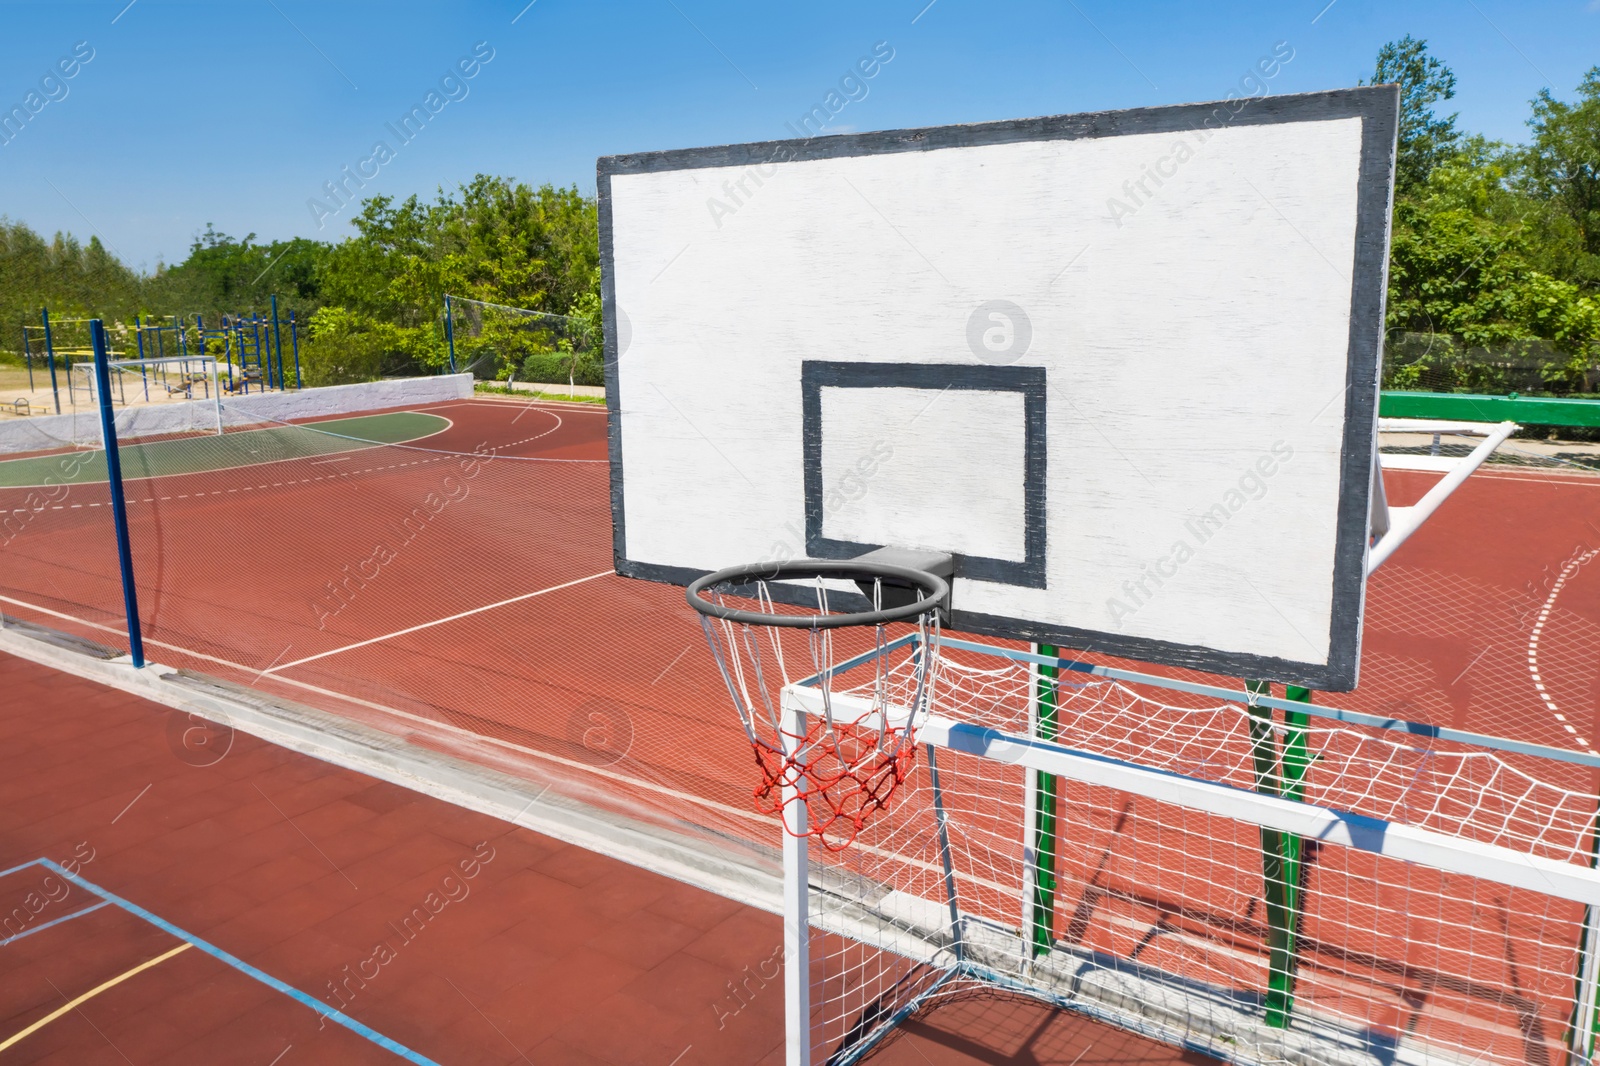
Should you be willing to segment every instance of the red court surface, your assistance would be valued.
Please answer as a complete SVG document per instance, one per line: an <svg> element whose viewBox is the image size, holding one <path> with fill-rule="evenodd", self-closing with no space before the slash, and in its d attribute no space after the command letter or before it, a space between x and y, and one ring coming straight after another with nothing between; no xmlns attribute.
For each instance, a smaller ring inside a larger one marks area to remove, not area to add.
<svg viewBox="0 0 1600 1066"><path fill-rule="evenodd" d="M750 809L750 754L680 589L611 576L611 521L603 409L563 405L467 401L428 407L454 423L420 449L380 446L349 454L129 482L135 570L149 658L384 728L420 748L438 749L561 786L595 804L711 830L719 838L775 847L778 827ZM1475 474L1369 583L1361 685L1352 693L1318 694L1317 702L1584 751L1600 742L1600 476L1493 466ZM103 487L80 486L47 510L27 510L21 489L0 490L0 514L28 514L0 549L0 611L121 648L125 632ZM1438 1004L1436 973L1421 968L1393 987L1396 1002ZM1570 967L1549 966L1553 989L1534 997L1555 1040ZM1392 504L1410 504L1435 480L1430 474L1390 474L1386 478ZM1555 785L1593 790L1590 770L1545 765ZM1494 953L1483 995L1498 996L1514 967ZM1402 963L1411 946L1399 941L1380 952L1384 965ZM1221 864L1242 869L1247 849L1227 848ZM715 501L694 501L690 515L714 514ZM1057 915L1069 915L1074 892L1063 891Z"/></svg>
<svg viewBox="0 0 1600 1066"><path fill-rule="evenodd" d="M435 1062L669 1066L782 1062L782 985L760 978L780 941L779 919L591 852L237 734L225 756L210 766L192 766L170 747L169 723L178 712L9 656L0 655L0 870L44 857L141 909ZM194 947L124 978L0 1051L7 1063L374 1063L411 1061ZM35 866L0 878L6 928L0 946L0 1041L5 1041L85 994L186 943L153 923ZM1207 1061L1074 1015L1011 1002L959 1001L909 1025L870 1061L884 1064L1040 1064Z"/></svg>
<svg viewBox="0 0 1600 1066"><path fill-rule="evenodd" d="M392 447L129 483L131 533L145 634L154 661L193 668L351 714L415 714L469 741L485 735L542 746L564 739L569 716L597 696L619 705L607 713L675 720L670 751L635 745L632 754L672 778L686 778L680 756L724 744L729 717L705 712L721 691L679 589L610 577L611 529L603 408L477 400L426 407L454 421L425 445L462 454ZM1341 706L1582 750L1600 738L1600 580L1600 476L1495 468L1475 474L1370 582L1360 687L1326 699ZM5 545L4 611L116 646L125 638L103 486L78 486L67 501L36 514ZM1387 474L1392 503L1409 504L1435 479L1431 474ZM0 512L20 514L25 489L0 490ZM743 784L714 798L742 806Z"/></svg>

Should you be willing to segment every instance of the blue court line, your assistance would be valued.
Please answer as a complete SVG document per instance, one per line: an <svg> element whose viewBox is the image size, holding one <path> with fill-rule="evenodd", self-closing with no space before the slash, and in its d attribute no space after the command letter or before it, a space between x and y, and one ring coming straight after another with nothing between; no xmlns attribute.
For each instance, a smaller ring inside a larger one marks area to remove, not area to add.
<svg viewBox="0 0 1600 1066"><path fill-rule="evenodd" d="M176 926L153 913L91 882L67 871L52 860L42 858L1 874L36 865L53 870L77 885L161 929L310 1008L327 1020L332 1020L396 1055L420 1066L440 1066L435 1062L337 1010L332 1009L308 994L275 978L212 944Z"/></svg>
<svg viewBox="0 0 1600 1066"><path fill-rule="evenodd" d="M0 942L0 948L33 934L40 932L67 921L91 913L109 905L109 901L103 901L99 903L52 920L25 930Z"/></svg>

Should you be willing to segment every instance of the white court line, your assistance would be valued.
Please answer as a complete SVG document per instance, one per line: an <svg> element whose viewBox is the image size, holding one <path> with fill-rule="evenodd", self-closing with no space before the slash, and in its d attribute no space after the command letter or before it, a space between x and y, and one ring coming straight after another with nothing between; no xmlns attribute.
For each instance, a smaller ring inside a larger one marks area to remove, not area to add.
<svg viewBox="0 0 1600 1066"><path fill-rule="evenodd" d="M595 404L570 401L538 399L520 399L516 397L448 401L407 409L422 412L428 412L455 407L478 406L494 408L519 407L532 407L542 410L599 414L607 413L603 406Z"/></svg>
<svg viewBox="0 0 1600 1066"><path fill-rule="evenodd" d="M1538 482L1566 487L1600 488L1600 478L1592 471L1547 470L1520 474L1508 472L1483 472L1481 467L1479 472L1473 476L1487 479L1532 482Z"/></svg>
<svg viewBox="0 0 1600 1066"><path fill-rule="evenodd" d="M453 734L469 741L502 748L660 794L667 797L688 802L731 816L766 825L772 825L772 819L753 810L727 805L704 796L653 783L634 774L620 773L492 736L340 692L281 676L273 676L275 682L345 702L428 728ZM90 628L126 637L126 629L94 622L0 594L1 601ZM146 638L144 643L249 674L258 674L255 668L158 640Z"/></svg>
<svg viewBox="0 0 1600 1066"><path fill-rule="evenodd" d="M334 655L364 647L397 637L497 608L565 589L606 576L612 576L615 572L609 568L604 571L560 584L493 603L349 645L313 655L262 671L262 675L273 675L280 671Z"/></svg>
<svg viewBox="0 0 1600 1066"><path fill-rule="evenodd" d="M467 400L456 400L421 406L407 409L419 412L430 413L435 411L459 407L469 407L474 405L477 401Z"/></svg>
<svg viewBox="0 0 1600 1066"><path fill-rule="evenodd" d="M1485 467L1481 467L1471 475L1470 481L1491 480L1502 480L1520 482L1535 482L1559 487L1600 488L1600 477L1594 470L1562 470L1558 469L1530 470L1519 473L1508 470L1489 470ZM1396 473L1426 476L1443 476L1431 471L1400 470Z"/></svg>

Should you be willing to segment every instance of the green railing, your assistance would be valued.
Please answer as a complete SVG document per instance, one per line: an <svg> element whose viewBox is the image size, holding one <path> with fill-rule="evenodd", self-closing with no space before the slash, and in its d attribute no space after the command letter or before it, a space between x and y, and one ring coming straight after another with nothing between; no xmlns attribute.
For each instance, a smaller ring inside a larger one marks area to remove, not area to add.
<svg viewBox="0 0 1600 1066"><path fill-rule="evenodd" d="M1384 417L1486 422L1512 421L1526 425L1550 425L1576 427L1600 427L1600 399L1541 397L1523 397L1514 393L1506 395L1459 394L1401 391L1383 391L1380 396L1380 415Z"/></svg>

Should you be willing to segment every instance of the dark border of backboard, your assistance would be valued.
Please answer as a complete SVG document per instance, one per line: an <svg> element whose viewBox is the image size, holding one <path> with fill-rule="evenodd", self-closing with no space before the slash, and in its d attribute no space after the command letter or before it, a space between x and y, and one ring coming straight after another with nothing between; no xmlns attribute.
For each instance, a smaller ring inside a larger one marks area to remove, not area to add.
<svg viewBox="0 0 1600 1066"><path fill-rule="evenodd" d="M953 603L952 628L976 634L1018 638L1240 677L1287 682L1330 691L1350 690L1358 679L1373 458L1377 428L1377 398L1383 330L1399 94L1397 86L1385 85L1312 93L915 129L909 129L607 156L596 162L615 570L625 576L685 585L704 572L690 568L644 563L627 558L621 437L622 397L619 380L611 189L612 176L696 168L729 167L1049 140L1065 140L1357 118L1363 122L1351 291L1340 486L1327 662L1299 661L1064 627L1045 627L1007 618L962 611ZM1274 610L1263 598L1262 611Z"/></svg>
<svg viewBox="0 0 1600 1066"><path fill-rule="evenodd" d="M1048 450L1046 444L1046 367L984 366L953 364L806 361L801 366L803 460L806 551L814 558L850 559L886 545L832 539L823 535L824 505L821 393L823 388L897 388L1021 393L1024 405L1024 558L1020 560L955 554L955 575L965 578L1032 588L1046 588ZM938 493L937 476L928 485L929 493Z"/></svg>

